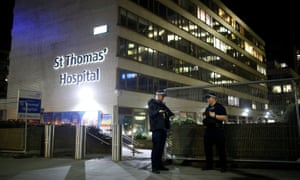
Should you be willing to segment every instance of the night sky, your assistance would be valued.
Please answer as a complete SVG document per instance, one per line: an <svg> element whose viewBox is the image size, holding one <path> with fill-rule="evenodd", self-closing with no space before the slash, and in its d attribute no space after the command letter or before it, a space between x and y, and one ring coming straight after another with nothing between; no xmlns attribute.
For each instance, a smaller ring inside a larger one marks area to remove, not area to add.
<svg viewBox="0 0 300 180"><path fill-rule="evenodd" d="M7 56L7 53L9 53L11 46L11 31L13 20L13 14L14 0L10 0L8 1L1 1L0 4L0 50L1 58L2 60L3 56Z"/></svg>
<svg viewBox="0 0 300 180"><path fill-rule="evenodd" d="M291 67L293 67L292 61L293 57L293 45L300 45L300 37L299 18L300 11L295 8L299 7L296 5L297 1L291 0L282 1L256 0L220 0L239 17L255 32L266 42L266 46L267 60L269 61L276 60L280 62L286 62Z"/></svg>

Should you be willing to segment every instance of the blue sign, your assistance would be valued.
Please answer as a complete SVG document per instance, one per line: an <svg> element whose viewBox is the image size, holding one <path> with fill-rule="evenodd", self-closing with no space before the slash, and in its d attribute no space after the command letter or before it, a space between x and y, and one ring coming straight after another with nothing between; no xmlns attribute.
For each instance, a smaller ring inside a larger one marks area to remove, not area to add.
<svg viewBox="0 0 300 180"><path fill-rule="evenodd" d="M37 113L39 114L41 110L41 99L25 98L19 98L18 113Z"/></svg>

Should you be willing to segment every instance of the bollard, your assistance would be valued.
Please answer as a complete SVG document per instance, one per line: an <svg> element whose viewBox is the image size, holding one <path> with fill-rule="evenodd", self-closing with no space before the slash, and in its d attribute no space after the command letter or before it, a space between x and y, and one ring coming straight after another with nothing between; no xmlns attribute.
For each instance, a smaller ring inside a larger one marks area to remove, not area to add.
<svg viewBox="0 0 300 180"><path fill-rule="evenodd" d="M115 161L121 161L122 153L122 129L120 123L119 125L118 116L118 106L114 106L113 122L112 127L112 160Z"/></svg>
<svg viewBox="0 0 300 180"><path fill-rule="evenodd" d="M45 125L45 148L44 157L47 158L51 158L53 154L53 150L54 134L54 127L56 126L52 125Z"/></svg>
<svg viewBox="0 0 300 180"><path fill-rule="evenodd" d="M76 125L75 148L75 158L76 160L80 160L84 158L85 156L85 150L86 144L85 146L86 138L86 128L85 126L77 125Z"/></svg>

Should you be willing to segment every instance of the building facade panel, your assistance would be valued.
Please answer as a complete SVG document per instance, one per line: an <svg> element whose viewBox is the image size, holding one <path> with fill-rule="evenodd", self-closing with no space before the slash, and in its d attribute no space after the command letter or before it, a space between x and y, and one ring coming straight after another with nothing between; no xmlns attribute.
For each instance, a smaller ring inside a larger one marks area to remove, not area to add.
<svg viewBox="0 0 300 180"><path fill-rule="evenodd" d="M46 111L58 111L89 110L94 109L106 112L112 113L112 106L117 104L117 100L115 93L116 69L117 65L116 50L116 41L114 40L118 32L116 20L117 20L117 8L116 1L84 1L80 2L68 1L53 2L49 1L44 2L36 1L27 2L19 0L16 3L13 36L12 51L11 55L8 98L13 98L17 99L19 89L33 90L42 92L42 108ZM96 35L93 34L93 28L101 25L107 25L109 33ZM8 119L14 119L17 117L16 112L16 105L9 105L12 107L8 111Z"/></svg>

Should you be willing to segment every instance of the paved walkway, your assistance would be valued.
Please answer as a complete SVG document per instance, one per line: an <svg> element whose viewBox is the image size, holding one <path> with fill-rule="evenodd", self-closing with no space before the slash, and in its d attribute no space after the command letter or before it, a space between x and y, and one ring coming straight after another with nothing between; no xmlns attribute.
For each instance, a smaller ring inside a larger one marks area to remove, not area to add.
<svg viewBox="0 0 300 180"><path fill-rule="evenodd" d="M159 174L153 174L150 170L150 159L140 159L138 160L130 159L117 162L113 162L110 157L106 157L81 160L76 160L69 158L54 158L32 157L23 158L5 157L0 157L0 179L3 180L192 180L196 179L211 180L227 180L296 180L300 180L300 170L262 169L251 169L241 168L229 169L229 172L222 173L216 170L206 171L202 171L199 167L178 165L173 164L168 166L171 171L164 171Z"/></svg>

